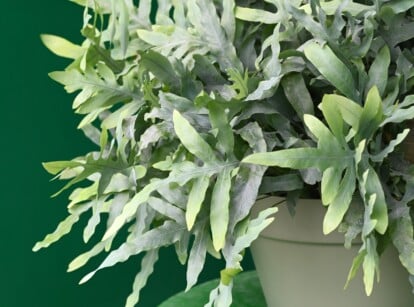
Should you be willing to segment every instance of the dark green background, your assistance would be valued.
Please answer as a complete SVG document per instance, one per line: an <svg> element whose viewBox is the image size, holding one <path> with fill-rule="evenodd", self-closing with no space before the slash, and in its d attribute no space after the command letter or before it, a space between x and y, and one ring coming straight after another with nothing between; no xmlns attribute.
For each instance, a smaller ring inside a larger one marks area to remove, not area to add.
<svg viewBox="0 0 414 307"><path fill-rule="evenodd" d="M46 74L51 71L63 69L68 62L55 56L42 46L39 37L41 33L57 34L79 43L81 39L79 32L82 22L82 9L66 0L47 0L27 1L2 1L0 19L1 39L0 58L2 63L1 78L1 163L0 260L0 307L122 307L131 289L132 282L139 265L139 257L135 257L126 263L100 272L89 282L81 287L77 284L81 277L95 267L96 261L85 269L72 273L66 273L67 264L77 255L91 247L82 245L81 227L76 227L73 233L48 249L35 253L30 252L33 244L53 229L66 214L66 195L53 199L49 197L61 184L56 182L50 183L51 178L41 167L41 161L70 159L94 148L76 128L79 118L72 113L71 104L73 97L66 94L60 85L53 82ZM142 293L140 306L147 307L155 306L171 295L185 288L185 269L177 262L172 250L163 251L155 273ZM218 277L220 263L210 260L202 276L202 280ZM251 269L251 261L246 266ZM86 224L84 219L79 226Z"/></svg>

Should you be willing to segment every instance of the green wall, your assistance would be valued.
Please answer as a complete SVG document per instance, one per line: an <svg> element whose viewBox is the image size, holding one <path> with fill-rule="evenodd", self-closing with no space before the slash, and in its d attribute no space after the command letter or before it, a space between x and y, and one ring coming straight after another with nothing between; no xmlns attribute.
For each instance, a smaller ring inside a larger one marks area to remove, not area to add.
<svg viewBox="0 0 414 307"><path fill-rule="evenodd" d="M81 227L76 227L73 233L48 249L35 253L30 252L33 244L53 229L66 213L66 194L53 200L49 196L62 185L57 182L49 183L51 178L41 167L41 161L69 159L86 152L94 147L75 129L79 118L72 114L71 106L72 96L68 96L61 87L48 78L47 72L63 69L68 62L56 57L40 44L40 33L49 33L63 36L80 43L79 29L82 22L82 9L66 0L47 0L27 1L3 1L1 5L0 26L2 39L0 49L2 67L0 84L1 96L1 182L0 241L0 307L122 307L131 289L131 284L139 265L139 256L117 267L104 270L82 287L77 284L81 277L95 267L102 258L95 261L85 270L66 274L67 264L77 255L91 247L82 245ZM140 306L147 307L155 306L171 295L185 288L185 270L176 260L171 250L164 250L156 267L156 271L143 292ZM218 277L219 263L210 260L201 280ZM249 260L246 267L252 268ZM86 224L84 219L79 224Z"/></svg>

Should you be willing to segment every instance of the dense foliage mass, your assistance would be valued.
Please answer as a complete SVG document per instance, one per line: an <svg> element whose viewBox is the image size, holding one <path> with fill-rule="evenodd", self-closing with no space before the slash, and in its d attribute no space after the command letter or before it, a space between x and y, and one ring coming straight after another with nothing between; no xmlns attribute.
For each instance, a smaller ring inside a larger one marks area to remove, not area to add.
<svg viewBox="0 0 414 307"><path fill-rule="evenodd" d="M141 271L137 274L127 306L135 305L158 257L159 248L174 245L179 260L187 266L187 290L195 284L208 254L226 259L219 286L211 292L209 306L230 306L232 277L242 269L243 252L273 219L276 208L267 209L255 217L249 213L256 200L264 195L284 195L292 208L299 197L320 197L327 210L323 228L326 234L338 229L344 232L347 248L356 237L363 242L350 271L349 280L362 265L367 295L371 293L381 254L389 244L398 248L401 263L414 275L414 242L411 204L414 198L414 169L404 155L402 143L409 133L406 122L414 117L414 49L414 2L410 0L324 1L320 0L162 0L154 7L149 0L134 2L130 0L72 0L85 7L82 45L77 45L54 35L41 36L47 47L56 54L74 60L65 70L51 73L51 78L64 85L68 93L78 92L73 104L74 111L83 116L78 126L100 149L72 160L45 163L45 168L58 179L69 180L62 190L72 188L67 218L49 235L35 246L34 250L49 246L71 230L82 214L91 214L84 231L84 242L91 240L104 215L108 230L92 249L70 262L69 271L77 270L102 251L109 254L98 268L84 277L81 282L87 281L99 270L127 260L131 256L144 253ZM112 246L114 239L123 234L122 229L129 229L120 246Z"/></svg>

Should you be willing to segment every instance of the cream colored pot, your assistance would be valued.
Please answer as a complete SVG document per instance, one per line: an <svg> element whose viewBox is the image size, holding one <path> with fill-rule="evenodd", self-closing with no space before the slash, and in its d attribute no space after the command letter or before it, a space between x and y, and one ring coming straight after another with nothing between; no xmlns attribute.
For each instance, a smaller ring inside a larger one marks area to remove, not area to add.
<svg viewBox="0 0 414 307"><path fill-rule="evenodd" d="M343 234L334 233L324 237L322 230L322 222L325 211L319 200L301 200L297 207L295 218L291 217L284 203L279 205L279 211L275 216L275 220L261 235L253 244L251 249L256 267L266 299L268 307L414 307L414 299L408 279L408 274L401 266L395 251L387 251L381 258L380 266L381 270L381 279L379 284L375 284L373 293L370 297L366 297L362 281L362 273L355 277L345 291L344 287L353 258L357 253L360 246L355 244L349 251L343 247ZM256 212L283 200L272 197L257 202L254 208Z"/></svg>

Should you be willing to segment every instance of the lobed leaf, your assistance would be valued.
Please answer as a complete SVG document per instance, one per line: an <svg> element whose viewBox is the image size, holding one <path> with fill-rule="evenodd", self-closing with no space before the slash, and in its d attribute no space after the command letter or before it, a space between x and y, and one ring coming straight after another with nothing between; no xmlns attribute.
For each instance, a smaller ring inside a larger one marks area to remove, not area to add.
<svg viewBox="0 0 414 307"><path fill-rule="evenodd" d="M125 307L133 307L139 302L140 294L141 289L145 287L148 279L153 272L155 263L157 262L159 255L158 249L154 249L147 252L143 258L141 262L141 270L136 276L133 283L133 289L132 293L128 296Z"/></svg>

